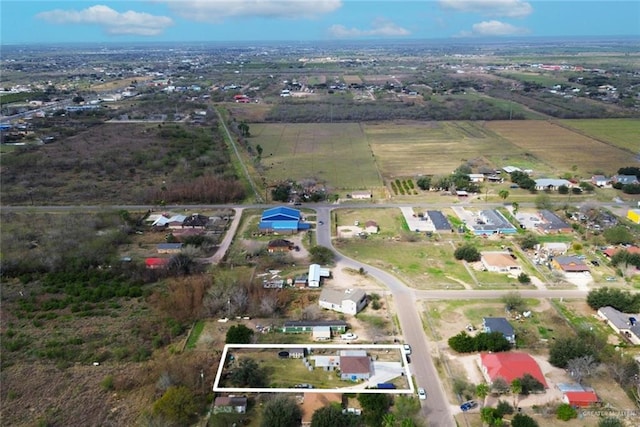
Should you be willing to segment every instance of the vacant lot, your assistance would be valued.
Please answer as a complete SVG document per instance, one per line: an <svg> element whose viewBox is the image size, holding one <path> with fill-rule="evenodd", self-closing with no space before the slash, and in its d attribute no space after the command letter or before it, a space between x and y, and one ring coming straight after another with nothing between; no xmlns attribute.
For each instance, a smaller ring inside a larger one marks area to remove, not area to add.
<svg viewBox="0 0 640 427"><path fill-rule="evenodd" d="M570 171L573 165L577 166L577 173L583 176L590 176L593 172L598 170L613 173L621 166L628 164L630 160L629 151L620 149L572 131L553 123L542 121L526 121L522 122L510 121L496 121L485 124L488 128L505 138L516 147L548 167L550 172L558 174Z"/></svg>
<svg viewBox="0 0 640 427"><path fill-rule="evenodd" d="M564 120L560 121L561 124L591 136L596 139L630 151L634 154L640 154L640 120L634 119L601 119L599 120Z"/></svg>
<svg viewBox="0 0 640 427"><path fill-rule="evenodd" d="M290 179L298 180L315 179L321 182L326 182L338 188L355 189L383 185L376 169L375 160L360 125L356 123L342 123L338 124L251 124L251 143L263 147L262 163L265 167L265 173L268 182Z"/></svg>

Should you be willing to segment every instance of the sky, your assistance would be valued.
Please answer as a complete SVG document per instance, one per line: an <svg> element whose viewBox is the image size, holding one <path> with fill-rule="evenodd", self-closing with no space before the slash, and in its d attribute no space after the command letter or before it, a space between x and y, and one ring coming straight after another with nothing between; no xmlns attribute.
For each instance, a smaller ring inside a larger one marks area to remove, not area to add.
<svg viewBox="0 0 640 427"><path fill-rule="evenodd" d="M370 0L130 0L126 1L90 0L61 1L47 0L0 0L0 41L1 45L82 42L158 42L299 41L336 40L469 39L478 38L513 39L519 37L640 36L640 0L399 0L374 1Z"/></svg>

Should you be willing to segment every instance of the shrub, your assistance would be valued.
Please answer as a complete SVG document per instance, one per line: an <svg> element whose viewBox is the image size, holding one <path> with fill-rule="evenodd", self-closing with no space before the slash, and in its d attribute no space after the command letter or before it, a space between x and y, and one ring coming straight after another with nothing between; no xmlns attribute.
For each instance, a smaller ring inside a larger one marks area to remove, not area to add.
<svg viewBox="0 0 640 427"><path fill-rule="evenodd" d="M569 421L570 419L577 418L577 410L567 403L562 403L564 404L559 405L556 411L556 415L558 419L565 421Z"/></svg>
<svg viewBox="0 0 640 427"><path fill-rule="evenodd" d="M480 254L478 250L472 244L466 244L456 249L454 253L454 257L458 260L464 260L468 262L475 262L480 260Z"/></svg>
<svg viewBox="0 0 640 427"><path fill-rule="evenodd" d="M101 382L101 386L103 390L108 391L113 390L114 386L114 380L112 375L107 375Z"/></svg>

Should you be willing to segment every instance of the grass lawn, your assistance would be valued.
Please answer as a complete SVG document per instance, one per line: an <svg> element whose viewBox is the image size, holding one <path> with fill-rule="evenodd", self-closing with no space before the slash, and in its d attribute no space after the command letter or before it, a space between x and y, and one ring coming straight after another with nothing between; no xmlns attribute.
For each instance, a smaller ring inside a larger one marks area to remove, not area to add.
<svg viewBox="0 0 640 427"><path fill-rule="evenodd" d="M195 348L201 334L204 329L205 323L204 319L199 319L195 324L192 329L187 341L185 349L193 349Z"/></svg>

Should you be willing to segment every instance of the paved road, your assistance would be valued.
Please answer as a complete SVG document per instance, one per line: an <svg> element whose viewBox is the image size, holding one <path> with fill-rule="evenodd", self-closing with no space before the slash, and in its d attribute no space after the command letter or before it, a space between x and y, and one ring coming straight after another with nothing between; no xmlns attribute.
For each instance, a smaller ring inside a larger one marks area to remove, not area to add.
<svg viewBox="0 0 640 427"><path fill-rule="evenodd" d="M416 307L414 290L405 286L399 279L384 271L344 256L336 251L331 242L331 207L317 208L317 222L323 221L323 225L318 225L317 232L317 241L318 245L332 248L336 253L336 260L346 266L357 270L362 267L366 270L369 275L386 285L393 295L399 321L405 341L412 345L412 359L411 370L417 382L418 387L423 387L427 390L428 398L422 402L422 412L431 426L445 427L456 425L450 410L450 405L444 391L429 350L420 315Z"/></svg>

